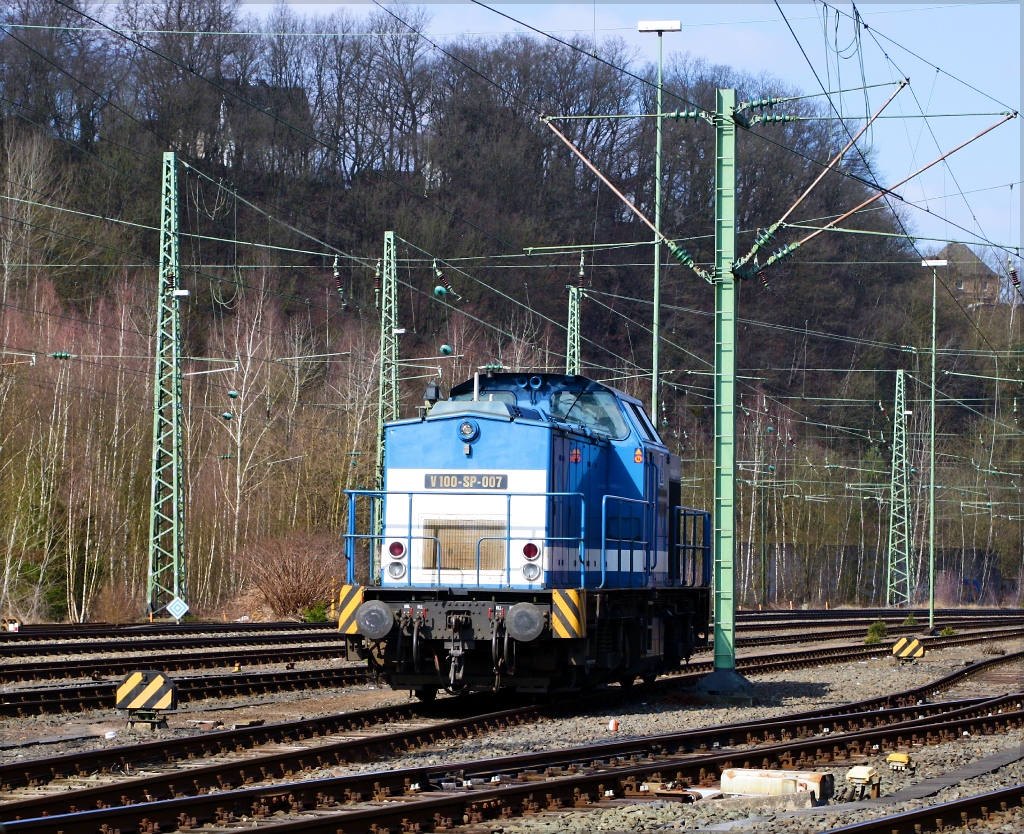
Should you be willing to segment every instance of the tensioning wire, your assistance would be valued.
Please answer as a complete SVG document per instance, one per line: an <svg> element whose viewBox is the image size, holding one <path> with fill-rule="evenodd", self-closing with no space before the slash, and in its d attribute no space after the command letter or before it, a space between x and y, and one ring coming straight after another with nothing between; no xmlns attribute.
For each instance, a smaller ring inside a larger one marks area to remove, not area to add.
<svg viewBox="0 0 1024 834"><path fill-rule="evenodd" d="M269 296L279 297L283 300L306 305L312 309L322 310L329 315L339 315L368 324L373 322L360 316L341 310L332 309L310 301L281 293L262 287L246 284L234 278L228 279L204 273L193 266L188 268L192 274L212 281L215 280L235 285L240 288L253 290ZM54 234L130 257L143 257L136 253L86 238L82 238L54 229L46 229L28 221L12 218L0 213L0 218L32 227L43 229L49 233ZM149 293L158 293L157 288L126 279L126 283ZM32 251L37 251L23 244L19 245ZM157 268L155 261L150 268Z"/></svg>
<svg viewBox="0 0 1024 834"><path fill-rule="evenodd" d="M477 283L505 299L521 307L532 315L536 316L563 330L567 330L567 326L541 313L535 309L467 272L459 266L451 263L445 259L434 255L421 247L403 238L398 238L409 246L424 254L428 258L449 267L468 279ZM581 339L603 350L615 358L639 368L641 366L616 354L603 345L581 335Z"/></svg>
<svg viewBox="0 0 1024 834"><path fill-rule="evenodd" d="M796 415L802 419L785 418L791 419L795 422L844 432L862 436L866 430L855 427L850 427L811 420L807 415L803 414L785 403L777 402L779 406ZM592 299L600 305L619 315L634 325L651 333L651 329L636 321L625 314L599 301ZM662 338L666 343L673 346L708 366L713 367L712 363L702 359L667 339ZM748 382L738 379L739 383L756 391ZM762 395L775 402L774 398L770 395L762 392L756 392Z"/></svg>
<svg viewBox="0 0 1024 834"><path fill-rule="evenodd" d="M645 325L633 319L621 311L617 310L597 299L591 297L590 300L613 313L622 317L633 324L649 333L653 334L653 330ZM659 340L663 341L699 362L708 367L713 367L713 363L684 348L662 335ZM587 290L589 298L592 291Z"/></svg>
<svg viewBox="0 0 1024 834"><path fill-rule="evenodd" d="M588 59L599 62L622 74L634 79L651 88L656 88L656 85L649 80L609 61L595 54L582 49L545 31L519 20L504 12L489 6L479 0L469 0L473 3L518 25L529 29L543 37L550 39L584 56ZM662 88L664 93L692 108L705 111L708 109L701 107L669 89L665 89L663 84Z"/></svg>
<svg viewBox="0 0 1024 834"><path fill-rule="evenodd" d="M786 228L796 228L814 231L827 231L845 234L864 235L905 239L917 241L925 241L955 243L983 247L990 247L1000 249L1006 252L1010 251L1013 247L1009 245L987 241L981 242L975 240L969 241L945 238L939 238L915 235L908 239L906 234L856 229L852 229L845 227L819 227L798 223L787 223L782 224ZM915 263L914 261L904 261L900 263L908 264Z"/></svg>
<svg viewBox="0 0 1024 834"><path fill-rule="evenodd" d="M133 222L68 208L61 207L6 195L0 193L0 199L24 204L53 211L62 212L104 221L133 227L149 231L160 232L159 228ZM13 182L5 178L1 178L8 182ZM15 183L19 188L21 184Z"/></svg>
<svg viewBox="0 0 1024 834"><path fill-rule="evenodd" d="M513 341L518 341L518 337L491 323L472 314L461 308L454 308L456 312L483 326L492 330ZM437 303L446 303L432 294L425 291L404 280L399 279L398 283L417 293L426 297ZM602 366L592 362L586 362L590 367L615 373L617 369ZM461 348L482 356L490 356L486 351L472 348ZM555 350L546 350L552 355L564 359L566 355Z"/></svg>
<svg viewBox="0 0 1024 834"><path fill-rule="evenodd" d="M872 178L871 187L882 192L882 198L889 206L891 214L906 235L908 240L918 255L924 257L908 233L902 218L895 211L890 201L890 197L895 196L891 190L881 187L877 182L877 178L872 171L870 162L857 144L853 141L853 146L856 150L865 168ZM783 20L820 87L826 93L826 87L822 82L803 46L777 0L774 1L775 6ZM984 333L963 307L950 288L946 285L944 281L940 281L956 305L981 337L985 343L992 347L991 343ZM840 114L831 96L826 96L830 106L837 116ZM895 68L895 65L886 53L882 50L887 62ZM842 125L848 136L850 132L846 122L841 120ZM951 225L973 234L952 221L948 221ZM912 88L912 93L917 102L916 93ZM827 5L823 1L823 6ZM1015 110L1011 111L1016 114Z"/></svg>
<svg viewBox="0 0 1024 834"><path fill-rule="evenodd" d="M936 385L934 391L938 395L949 401L960 404L964 409L998 426L1011 432L1011 436L1024 434L1017 428L1002 422L995 418L985 414L970 406L961 400L943 391ZM917 378L908 371L906 375L925 388L930 389L931 385L927 382ZM921 399L916 402L923 402Z"/></svg>
<svg viewBox="0 0 1024 834"><path fill-rule="evenodd" d="M898 42L880 32L877 28L870 26L861 19L861 25L875 36L882 38L938 72L957 82L1006 109L1013 109L1009 105L975 87L924 58ZM838 15L842 15L854 21L850 14L836 7L832 6L824 0L816 0L826 7L832 9ZM971 4L959 4L963 5L973 5Z"/></svg>
<svg viewBox="0 0 1024 834"><path fill-rule="evenodd" d="M182 166L192 171L198 176L208 181L258 213L294 232L328 249L332 255L338 255L354 261L362 266L372 269L376 261L352 255L278 218L271 215L222 182L215 180L207 174L196 168L183 158L181 162ZM301 254L325 254L301 250L289 250ZM218 240L215 238L208 238L212 240ZM263 245L261 244L248 244L252 245Z"/></svg>
<svg viewBox="0 0 1024 834"><path fill-rule="evenodd" d="M898 351L905 352L906 346L892 344L856 337L842 335L784 325L776 324L738 317L737 322L754 326L785 331L800 335L806 335ZM595 295L600 295L639 304L651 305L654 301L595 290L588 290L588 294ZM714 317L714 312L663 303L662 308L707 317Z"/></svg>

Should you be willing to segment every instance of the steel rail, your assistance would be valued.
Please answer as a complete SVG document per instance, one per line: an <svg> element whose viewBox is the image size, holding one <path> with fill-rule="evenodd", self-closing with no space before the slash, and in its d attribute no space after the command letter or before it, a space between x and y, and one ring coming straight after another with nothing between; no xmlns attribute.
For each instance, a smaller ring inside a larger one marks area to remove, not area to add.
<svg viewBox="0 0 1024 834"><path fill-rule="evenodd" d="M275 823L274 834L336 832L340 827L348 834L377 831L387 827L395 831L410 830L417 824L426 830L446 830L459 823L476 823L495 818L505 818L542 809L558 810L569 807L586 807L610 796L640 799L649 795L642 790L644 781L664 781L663 773L669 768L668 778L683 783L697 784L711 773L736 765L753 764L734 751L711 756L652 761L619 769L556 777L539 783L528 781L491 789L471 790L439 797L401 802L329 816L305 817L295 821ZM880 750L899 746L899 738L891 746L886 735L890 728L859 733L832 740L837 751L819 751L820 740L775 745L752 750L762 766L765 760L777 767L802 766L809 763L826 764L861 756L865 745L878 743ZM1019 710L1014 713L976 719L975 726L990 726L999 729L1024 722L1024 711ZM959 737L968 725L953 720L941 729L950 737ZM321 807L340 804L337 797L324 794Z"/></svg>
<svg viewBox="0 0 1024 834"><path fill-rule="evenodd" d="M281 645L296 643L308 645L324 642L336 643L339 639L338 631L333 631L286 634L263 634L224 636L125 639L129 634L103 640L91 640L76 642L15 643L7 645L0 639L0 651L5 657L56 654L120 653L178 649L243 647Z"/></svg>
<svg viewBox="0 0 1024 834"><path fill-rule="evenodd" d="M736 613L738 619L771 619L816 618L821 619L849 617L870 617L894 619L904 619L911 615L920 620L928 616L928 608L867 608L793 609L765 610L739 609ZM936 608L936 617L956 617L961 616L976 617L1009 616L1020 614L1019 609L1009 608Z"/></svg>
<svg viewBox="0 0 1024 834"><path fill-rule="evenodd" d="M830 834L919 834L923 831L941 831L948 827L967 828L970 820L991 821L996 813L1004 813L1014 808L1024 806L1024 784L1018 784L1010 787L974 795L915 810L873 819L828 830Z"/></svg>
<svg viewBox="0 0 1024 834"><path fill-rule="evenodd" d="M195 669L217 669L236 663L247 665L264 665L278 663L290 663L337 658L343 651L343 644L325 644L317 647L302 646L273 649L237 649L231 652L211 652L153 654L145 653L130 659L113 659L105 658L80 660L68 658L44 662L14 664L8 663L0 668L0 683L16 681L71 679L79 677L111 677L139 669L158 669L165 672Z"/></svg>
<svg viewBox="0 0 1024 834"><path fill-rule="evenodd" d="M738 622L744 631L765 631L778 629L785 630L801 628L843 627L856 628L863 628L872 623L880 621L885 623L889 629L900 628L914 628L921 632L926 628L927 621L911 626L904 626L905 617L871 617L858 618L815 618L766 620L746 619ZM957 629L968 629L995 626L1003 627L1024 624L1024 611L1019 615L972 617L935 617L938 628L947 626Z"/></svg>
<svg viewBox="0 0 1024 834"><path fill-rule="evenodd" d="M371 677L365 669L350 668L322 669L279 672L245 673L175 678L179 701L186 702L208 698L263 694L270 692L291 691L313 688L348 686L369 681ZM0 694L0 715L17 716L73 712L96 708L113 708L116 683L80 684L42 689L9 690Z"/></svg>
<svg viewBox="0 0 1024 834"><path fill-rule="evenodd" d="M265 817L276 811L296 812L310 806L323 809L372 800L405 799L402 810L421 805L424 792L450 789L451 784L467 786L471 804L481 798L473 786L499 783L498 794L503 799L520 784L544 793L551 807L551 785L561 786L555 795L578 804L582 794L578 785L568 794L561 783L580 780L574 775L581 772L604 780L597 798L607 797L611 779L614 796L638 796L643 792L637 780L638 764L645 778L662 781L656 774L667 768L675 769L674 781L707 784L722 769L734 766L733 760L744 760L742 767L800 767L811 761L850 760L876 750L958 738L967 726L967 732L1024 725L1024 703L1019 693L994 699L891 710L879 715L832 716L809 723L804 719L767 719L722 727L499 758L320 779L250 788L88 811L68 812L7 823L10 834L46 831L47 823L69 834L145 825L161 828L235 822L241 816ZM346 831L378 830L390 820L387 808L377 809L384 817L352 827L350 823L361 811L342 812L331 820ZM708 754L709 747L760 744L759 733L772 742L776 734L797 736L778 744ZM430 824L431 820L418 815L402 817L417 825ZM31 810L27 803L14 803L20 813ZM874 727L863 729L863 723L874 717ZM9 820L14 807L0 809ZM57 807L67 806L62 796ZM822 751L823 742L833 750Z"/></svg>
<svg viewBox="0 0 1024 834"><path fill-rule="evenodd" d="M855 640L862 641L866 634L864 622L854 626L848 627L850 631L837 631L843 624L832 625L827 631L811 630L803 630L796 634L772 634L742 637L737 638L737 648L770 645L781 645L805 642L819 642L827 640ZM957 634L978 634L973 630L984 628L984 633L989 634L995 629L1024 629L1024 620L968 625L964 625L957 629ZM887 639L899 636L926 637L921 631L921 626L898 626L887 628ZM823 627L824 623L810 623L806 628L819 629ZM749 629L741 628L740 631L764 631L765 629Z"/></svg>
<svg viewBox="0 0 1024 834"><path fill-rule="evenodd" d="M18 632L0 632L0 644L38 640L64 639L73 640L80 639L83 634L92 637L105 636L112 639L135 635L173 635L196 634L257 633L288 631L311 632L334 630L337 624L331 622L321 623L289 622L273 622L220 623L134 624L115 625L109 624L23 624Z"/></svg>
<svg viewBox="0 0 1024 834"><path fill-rule="evenodd" d="M86 777L96 773L130 773L133 767L155 763L164 763L223 755L272 743L292 743L323 736L348 733L364 733L374 727L385 723L423 719L450 709L451 701L446 699L433 704L410 704L361 710L294 721L213 731L186 737L179 737L15 762L0 764L0 794L24 786L40 786L56 779L71 776Z"/></svg>

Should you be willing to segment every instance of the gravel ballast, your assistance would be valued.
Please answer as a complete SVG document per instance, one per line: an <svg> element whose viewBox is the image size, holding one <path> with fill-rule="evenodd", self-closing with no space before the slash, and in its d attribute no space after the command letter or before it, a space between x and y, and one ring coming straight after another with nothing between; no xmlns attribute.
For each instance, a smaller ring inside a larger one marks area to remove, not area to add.
<svg viewBox="0 0 1024 834"><path fill-rule="evenodd" d="M656 700L640 694L627 705L593 709L564 718L548 719L467 740L454 741L378 763L295 774L300 779L503 756L779 716L889 694L926 684L984 656L978 646L966 646L934 651L917 663L896 666L889 659L874 659L750 677L757 701L751 706L703 702L685 690ZM796 813L803 802L784 801L768 806L761 800L729 799L682 805L675 801L619 802L595 810L543 813L531 818L488 824L487 830L519 834L595 831L615 832L704 830L721 825L738 825L761 832L811 832L851 823L870 815L883 816L968 792L992 790L1024 779L1024 766L1020 762L938 793L935 797L845 813L840 806ZM202 732L187 722L202 718L232 722L249 718L278 721L404 702L408 694L362 686L344 690L312 691L194 704L170 717L171 729L154 733L125 731L123 717L112 712L70 717L50 716L6 722L0 741L21 742L74 734L86 737L38 746L0 749L0 761L12 761ZM882 792L888 794L997 752L1022 746L1024 736L1018 733L974 738L914 751L917 771L905 774L890 773L882 757L871 761L883 775ZM983 675L935 698L995 695L1008 691L1004 680L986 681ZM846 768L832 767L837 787L844 783ZM611 719L619 721L618 733L608 731ZM101 736L110 730L118 733L112 741ZM1004 643L1007 652L1018 648Z"/></svg>

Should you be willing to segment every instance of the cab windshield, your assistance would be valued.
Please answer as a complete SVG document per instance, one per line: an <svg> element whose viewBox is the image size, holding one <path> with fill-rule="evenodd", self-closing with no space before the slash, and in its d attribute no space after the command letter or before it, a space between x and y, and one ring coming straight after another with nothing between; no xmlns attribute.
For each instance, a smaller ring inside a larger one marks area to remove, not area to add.
<svg viewBox="0 0 1024 834"><path fill-rule="evenodd" d="M580 391L562 390L553 394L551 398L550 413L552 417L566 422L582 424L594 432L616 440L623 440L629 435L629 429L620 410L616 397L607 391Z"/></svg>

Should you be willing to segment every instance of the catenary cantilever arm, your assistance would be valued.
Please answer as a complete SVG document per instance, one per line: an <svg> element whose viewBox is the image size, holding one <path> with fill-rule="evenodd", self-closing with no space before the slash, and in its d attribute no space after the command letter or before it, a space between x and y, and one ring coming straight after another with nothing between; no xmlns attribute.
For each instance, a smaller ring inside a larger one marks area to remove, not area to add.
<svg viewBox="0 0 1024 834"><path fill-rule="evenodd" d="M647 218L569 139L553 125L550 117L542 116L542 120L563 143L628 207L644 224L648 226L669 250L677 261L683 265L688 267L699 276L709 283L713 283L713 276L695 263L693 257L657 229L652 221Z"/></svg>

